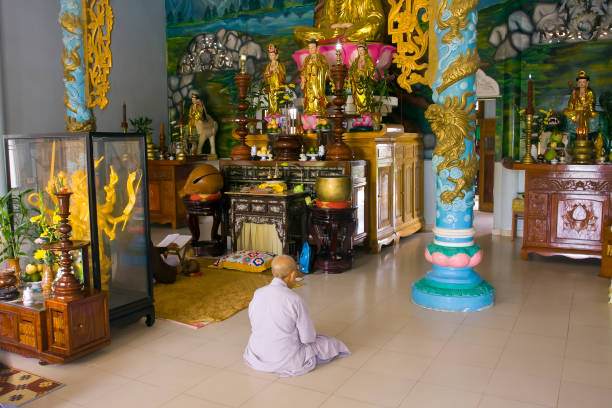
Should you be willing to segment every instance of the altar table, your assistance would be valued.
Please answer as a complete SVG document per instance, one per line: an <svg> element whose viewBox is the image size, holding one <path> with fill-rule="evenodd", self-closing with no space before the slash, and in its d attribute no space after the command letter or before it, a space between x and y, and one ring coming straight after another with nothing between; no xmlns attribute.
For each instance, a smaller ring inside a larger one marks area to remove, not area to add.
<svg viewBox="0 0 612 408"><path fill-rule="evenodd" d="M612 209L610 202L612 195L612 165L542 164L527 165L513 162L505 159L503 164L507 168L518 170L525 170L525 196L523 244L520 257L526 260L530 252L546 256L561 255L573 258L601 258L604 221L612 216Z"/></svg>

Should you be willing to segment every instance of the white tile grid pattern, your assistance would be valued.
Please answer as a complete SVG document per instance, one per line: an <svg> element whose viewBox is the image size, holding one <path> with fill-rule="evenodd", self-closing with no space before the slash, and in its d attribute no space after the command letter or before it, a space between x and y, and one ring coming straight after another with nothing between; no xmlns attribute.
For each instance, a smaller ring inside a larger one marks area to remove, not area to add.
<svg viewBox="0 0 612 408"><path fill-rule="evenodd" d="M608 280L598 277L599 262L532 256L528 262L519 258L520 240L480 234L476 241L484 247L484 261L475 269L496 288L496 305L487 311L468 314L425 310L410 302L410 287L431 267L422 256L424 248L432 239L431 233L421 233L401 240L399 247L387 247L378 255L360 254L356 268L339 275L312 274L305 278L306 286L296 289L307 301L316 326L346 342L354 355L322 366L302 377L280 378L273 374L254 372L242 363L241 355L250 330L245 310L225 321L196 330L159 319L151 329L140 322L125 328L112 330L112 346L80 360L60 366L39 366L35 360L3 352L2 357L9 365L65 382L67 386L27 406L33 407L227 407L418 408L441 407L515 408L570 407L591 408L612 406L612 310L606 303ZM170 230L154 227L154 236L163 237Z"/></svg>

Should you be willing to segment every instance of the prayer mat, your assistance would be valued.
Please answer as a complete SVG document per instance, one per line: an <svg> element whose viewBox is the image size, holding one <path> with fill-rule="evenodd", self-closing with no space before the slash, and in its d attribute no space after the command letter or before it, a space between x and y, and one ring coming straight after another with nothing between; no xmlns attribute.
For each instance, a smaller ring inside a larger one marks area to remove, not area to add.
<svg viewBox="0 0 612 408"><path fill-rule="evenodd" d="M216 260L208 258L192 258L198 261L202 275L195 277L189 277L179 274L175 283L169 284L158 283L154 287L155 310L157 318L172 320L198 328L203 326L203 323L218 322L226 319L248 306L256 289L268 285L273 278L270 271L259 273L255 273L233 270L208 268Z"/></svg>
<svg viewBox="0 0 612 408"><path fill-rule="evenodd" d="M22 370L5 367L0 366L0 405L13 406L20 407L28 403L64 386L62 383L45 378Z"/></svg>

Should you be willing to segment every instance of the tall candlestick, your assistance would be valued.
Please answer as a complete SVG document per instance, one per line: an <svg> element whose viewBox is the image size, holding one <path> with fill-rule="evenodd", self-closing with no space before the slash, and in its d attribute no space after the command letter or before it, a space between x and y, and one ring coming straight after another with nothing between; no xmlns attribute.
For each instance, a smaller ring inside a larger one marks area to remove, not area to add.
<svg viewBox="0 0 612 408"><path fill-rule="evenodd" d="M164 128L164 124L163 121L160 125L160 134L159 138L160 142L160 150L162 154L162 159L164 158L166 151L166 146Z"/></svg>
<svg viewBox="0 0 612 408"><path fill-rule="evenodd" d="M126 116L126 104L124 100L122 107L122 121L121 125L123 132L123 133L127 133L128 123L127 125Z"/></svg>
<svg viewBox="0 0 612 408"><path fill-rule="evenodd" d="M527 114L534 114L533 97L533 83L531 78L531 74L529 74L528 84L527 95L527 106L525 112Z"/></svg>
<svg viewBox="0 0 612 408"><path fill-rule="evenodd" d="M179 108L179 125L183 125L183 100L181 100Z"/></svg>

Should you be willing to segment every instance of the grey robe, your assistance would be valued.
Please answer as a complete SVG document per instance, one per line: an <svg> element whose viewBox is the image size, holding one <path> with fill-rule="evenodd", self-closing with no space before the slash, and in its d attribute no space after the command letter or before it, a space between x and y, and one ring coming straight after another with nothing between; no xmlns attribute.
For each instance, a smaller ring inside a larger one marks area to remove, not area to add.
<svg viewBox="0 0 612 408"><path fill-rule="evenodd" d="M317 364L326 363L338 356L345 356L351 354L346 345L336 338L316 334L314 325L309 315L304 301L300 296L287 287L283 280L274 278L269 285L257 290L249 306L249 315L252 331L244 356L246 363L255 370L270 372L275 372L282 376L294 376L304 374L314 369Z"/></svg>

